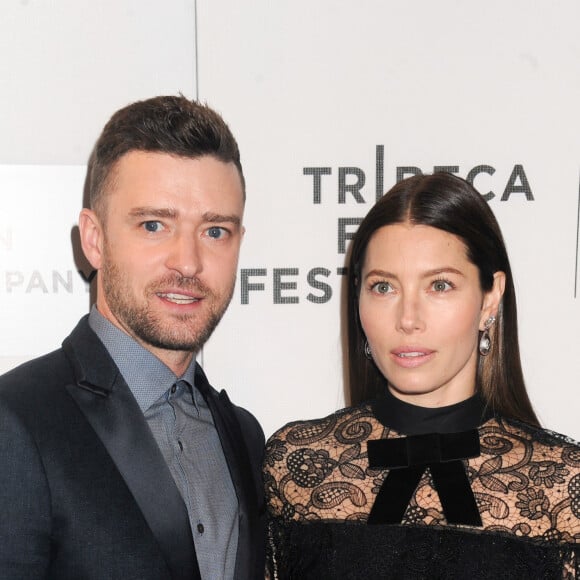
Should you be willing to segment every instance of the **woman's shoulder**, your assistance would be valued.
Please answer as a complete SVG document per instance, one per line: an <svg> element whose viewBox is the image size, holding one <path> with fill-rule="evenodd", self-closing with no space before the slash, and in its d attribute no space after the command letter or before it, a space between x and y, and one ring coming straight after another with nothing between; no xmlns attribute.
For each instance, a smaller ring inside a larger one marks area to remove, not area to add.
<svg viewBox="0 0 580 580"><path fill-rule="evenodd" d="M549 429L510 418L498 416L483 425L481 430L484 432L491 430L493 433L494 428L498 428L513 436L518 437L531 442L540 447L555 448L575 448L580 454L580 443L568 436Z"/></svg>
<svg viewBox="0 0 580 580"><path fill-rule="evenodd" d="M322 441L338 429L345 428L343 426L374 421L374 416L369 404L364 403L357 406L347 407L336 411L324 417L320 418L292 421L283 426L272 434L268 440L267 446L274 441L286 441L293 445L307 446ZM362 426L358 428L365 430Z"/></svg>
<svg viewBox="0 0 580 580"><path fill-rule="evenodd" d="M487 460L486 469L493 465L500 465L506 473L518 471L521 475L523 481L531 480L535 486L546 482L547 488L546 493L558 492L564 494L574 492L574 496L580 500L580 444L571 438L551 430L512 419L497 417L481 425L479 432L482 457ZM580 502L575 506L575 516L580 518ZM561 489L553 486L558 481L561 485Z"/></svg>
<svg viewBox="0 0 580 580"><path fill-rule="evenodd" d="M322 418L290 422L274 433L268 440L266 444L264 460L264 473L270 472L277 478L281 477L297 462L309 461L334 466L347 456L356 455L361 461L366 450L365 441L371 438L378 439L385 436L385 429L374 416L371 406L366 403L355 407L344 408Z"/></svg>
<svg viewBox="0 0 580 580"><path fill-rule="evenodd" d="M385 429L374 416L370 405L364 404L337 411L323 418L290 422L274 433L266 443L263 470L266 497L270 514L275 517L280 516L287 520L296 519L317 519L322 516L329 517L337 511L344 517L345 512L340 510L347 504L353 513L368 503L365 492L372 487L372 479L367 474L368 461L366 451L366 440L385 437Z"/></svg>

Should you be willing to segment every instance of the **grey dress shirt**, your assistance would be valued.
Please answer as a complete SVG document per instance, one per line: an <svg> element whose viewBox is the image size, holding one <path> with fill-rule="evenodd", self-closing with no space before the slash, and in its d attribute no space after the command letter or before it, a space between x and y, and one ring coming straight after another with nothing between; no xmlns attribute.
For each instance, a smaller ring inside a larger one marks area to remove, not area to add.
<svg viewBox="0 0 580 580"><path fill-rule="evenodd" d="M88 322L110 354L139 405L170 470L187 508L202 580L233 579L238 538L238 502L229 471L211 413L203 397L194 384L195 359L181 377L176 377L172 371L151 353L105 318L93 306ZM163 490L159 489L159 499L163 502Z"/></svg>

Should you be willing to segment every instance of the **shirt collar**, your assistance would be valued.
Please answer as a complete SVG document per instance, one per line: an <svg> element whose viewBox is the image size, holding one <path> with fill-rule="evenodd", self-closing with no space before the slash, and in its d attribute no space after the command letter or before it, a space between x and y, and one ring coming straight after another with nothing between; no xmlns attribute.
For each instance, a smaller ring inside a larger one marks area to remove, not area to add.
<svg viewBox="0 0 580 580"><path fill-rule="evenodd" d="M177 377L167 366L130 336L109 321L93 306L89 315L89 325L103 343L128 385L143 413L179 379L187 381L190 385L194 386L195 363L195 356L186 371L181 377Z"/></svg>

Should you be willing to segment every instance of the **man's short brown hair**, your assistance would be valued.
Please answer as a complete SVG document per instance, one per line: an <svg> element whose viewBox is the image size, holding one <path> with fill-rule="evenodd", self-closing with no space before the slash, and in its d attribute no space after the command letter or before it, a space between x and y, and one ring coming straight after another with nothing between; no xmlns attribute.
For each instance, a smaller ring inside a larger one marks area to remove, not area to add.
<svg viewBox="0 0 580 580"><path fill-rule="evenodd" d="M215 111L205 104L190 100L181 96L160 96L132 103L113 114L105 126L92 152L87 169L86 188L89 206L96 211L102 210L102 204L107 187L110 184L116 162L124 155L132 151L144 151L165 153L186 158L196 158L207 155L226 163L233 162L238 169L242 184L242 190L245 198L245 184L237 142L223 118Z"/></svg>

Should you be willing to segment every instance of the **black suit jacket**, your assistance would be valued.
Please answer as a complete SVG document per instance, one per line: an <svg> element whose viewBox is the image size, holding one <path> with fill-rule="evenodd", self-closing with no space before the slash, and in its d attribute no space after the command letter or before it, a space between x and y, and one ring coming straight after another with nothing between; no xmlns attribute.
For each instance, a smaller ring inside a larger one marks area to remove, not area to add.
<svg viewBox="0 0 580 580"><path fill-rule="evenodd" d="M59 350L25 364L0 377L0 579L7 580L59 579L66 580L191 580L200 577L186 507L142 413L121 374L84 317ZM198 366L194 381L209 403L239 502L239 539L234 578L242 580L264 577L264 536L262 486L260 472L264 439L262 431L252 414L231 404L225 392L216 393Z"/></svg>

